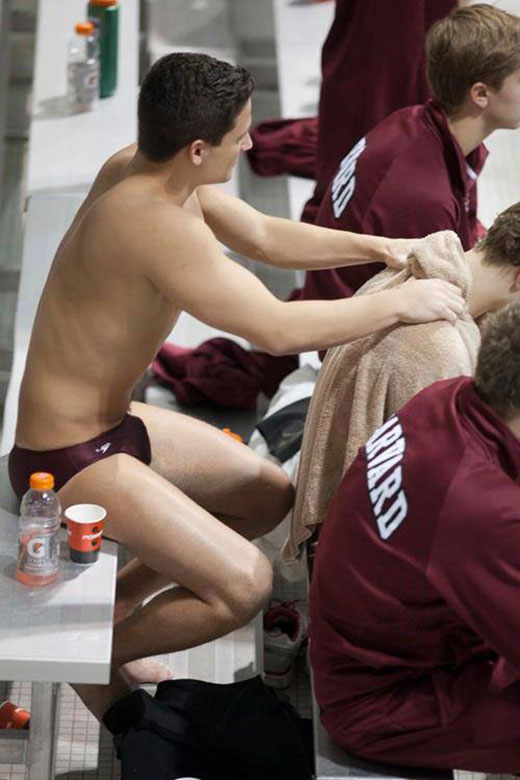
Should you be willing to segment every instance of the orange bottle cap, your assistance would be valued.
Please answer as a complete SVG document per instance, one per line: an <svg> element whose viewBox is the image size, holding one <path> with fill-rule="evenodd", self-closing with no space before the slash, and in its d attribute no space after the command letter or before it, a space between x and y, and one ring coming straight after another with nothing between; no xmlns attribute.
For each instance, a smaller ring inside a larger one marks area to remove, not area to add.
<svg viewBox="0 0 520 780"><path fill-rule="evenodd" d="M75 30L77 34L83 35L87 35L92 34L95 30L95 26L93 22L83 22L75 24Z"/></svg>
<svg viewBox="0 0 520 780"><path fill-rule="evenodd" d="M117 4L117 0L90 0L90 5L94 6L105 7L112 6Z"/></svg>
<svg viewBox="0 0 520 780"><path fill-rule="evenodd" d="M30 475L30 488L38 490L50 490L54 488L55 481L53 475L48 473L42 472L37 472Z"/></svg>

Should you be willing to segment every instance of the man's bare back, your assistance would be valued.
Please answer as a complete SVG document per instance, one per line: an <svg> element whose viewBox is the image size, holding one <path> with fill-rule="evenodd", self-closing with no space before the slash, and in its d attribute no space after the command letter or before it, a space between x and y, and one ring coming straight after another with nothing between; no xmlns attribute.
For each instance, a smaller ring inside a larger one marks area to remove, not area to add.
<svg viewBox="0 0 520 780"><path fill-rule="evenodd" d="M135 150L133 145L115 155L101 171L88 197L60 245L42 296L34 325L21 392L17 442L19 446L37 450L62 448L87 440L117 425L128 410L133 388L171 330L180 310L158 290L146 275L146 256L140 262L124 251L127 235L120 241L121 232L146 231L147 210L154 207L162 196L155 188L132 177L131 163ZM202 218L195 194L184 207ZM164 195L162 200L176 213L181 210Z"/></svg>

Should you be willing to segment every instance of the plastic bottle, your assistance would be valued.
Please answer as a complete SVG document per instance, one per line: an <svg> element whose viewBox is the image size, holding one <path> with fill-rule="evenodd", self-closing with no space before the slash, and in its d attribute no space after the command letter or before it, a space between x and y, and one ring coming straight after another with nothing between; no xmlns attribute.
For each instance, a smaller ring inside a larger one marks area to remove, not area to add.
<svg viewBox="0 0 520 780"><path fill-rule="evenodd" d="M96 25L100 43L100 97L105 98L114 94L117 86L119 17L119 6L115 0L90 0L87 6L87 18Z"/></svg>
<svg viewBox="0 0 520 780"><path fill-rule="evenodd" d="M22 499L19 532L19 552L16 578L22 583L31 587L37 587L53 583L58 574L59 552L59 532L61 521L61 507L59 499L54 490L54 475L42 472L32 473L30 480L30 488Z"/></svg>
<svg viewBox="0 0 520 780"><path fill-rule="evenodd" d="M95 25L91 22L75 24L75 36L70 40L67 67L67 93L70 106L83 111L95 108L99 95L100 64L99 57L99 43Z"/></svg>

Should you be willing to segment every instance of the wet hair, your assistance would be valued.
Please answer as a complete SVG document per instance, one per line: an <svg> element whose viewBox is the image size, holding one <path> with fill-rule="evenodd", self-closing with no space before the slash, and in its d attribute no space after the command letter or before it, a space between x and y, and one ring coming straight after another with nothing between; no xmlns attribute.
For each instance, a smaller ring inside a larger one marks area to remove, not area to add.
<svg viewBox="0 0 520 780"><path fill-rule="evenodd" d="M520 201L499 214L485 235L476 245L478 249L484 253L484 262L489 265L502 266L515 266L520 268Z"/></svg>
<svg viewBox="0 0 520 780"><path fill-rule="evenodd" d="M489 317L484 332L478 358L475 379L475 386L480 397L503 419L507 421L520 413L520 301L515 301Z"/></svg>
<svg viewBox="0 0 520 780"><path fill-rule="evenodd" d="M143 80L138 101L138 149L151 161L160 163L169 160L179 151L198 138L214 145L219 145L224 135L232 129L238 115L245 105L255 87L252 77L246 69L200 53L172 53L161 58L152 67Z"/></svg>
<svg viewBox="0 0 520 780"><path fill-rule="evenodd" d="M463 102L473 84L481 82L495 90L500 89L506 77L520 67L520 18L490 5L483 3L453 10L450 15L436 22L428 32L426 42L427 75L432 94L448 115L455 113Z"/></svg>

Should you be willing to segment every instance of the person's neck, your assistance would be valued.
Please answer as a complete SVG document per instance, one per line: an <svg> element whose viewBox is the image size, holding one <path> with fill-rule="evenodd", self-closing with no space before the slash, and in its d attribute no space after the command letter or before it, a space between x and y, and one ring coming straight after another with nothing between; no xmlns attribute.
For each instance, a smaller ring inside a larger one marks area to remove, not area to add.
<svg viewBox="0 0 520 780"><path fill-rule="evenodd" d="M447 123L450 131L458 143L462 150L464 158L466 157L482 143L491 133L494 130L488 126L483 116L476 109L468 108L463 108L451 116L447 116Z"/></svg>
<svg viewBox="0 0 520 780"><path fill-rule="evenodd" d="M506 300L508 292L508 282L501 268L484 263L484 253L477 248L473 248L465 253L465 257L470 269L472 280L468 305L469 314L474 320L497 307Z"/></svg>
<svg viewBox="0 0 520 780"><path fill-rule="evenodd" d="M508 420L507 419L503 419L504 424L508 427L516 438L520 443L520 415L517 415L512 418Z"/></svg>
<svg viewBox="0 0 520 780"><path fill-rule="evenodd" d="M128 176L142 176L155 183L165 190L166 194L180 206L184 204L199 184L198 180L194 181L181 158L177 156L163 163L154 163L147 158L137 149L128 167Z"/></svg>

